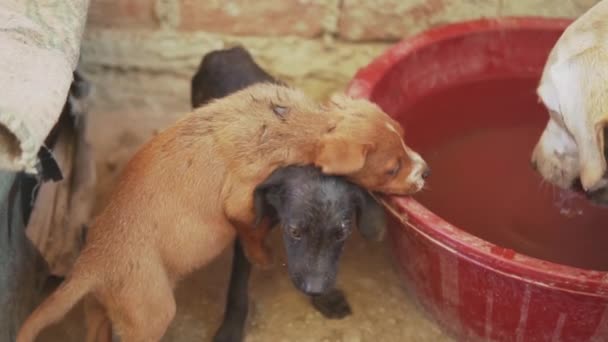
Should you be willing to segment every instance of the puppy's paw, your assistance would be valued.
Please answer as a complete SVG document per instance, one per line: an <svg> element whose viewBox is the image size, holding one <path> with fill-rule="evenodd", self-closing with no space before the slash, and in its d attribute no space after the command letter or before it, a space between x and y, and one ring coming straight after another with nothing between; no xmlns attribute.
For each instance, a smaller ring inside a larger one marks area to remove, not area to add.
<svg viewBox="0 0 608 342"><path fill-rule="evenodd" d="M342 319L352 314L352 310L343 292L338 289L333 289L326 293L318 296L311 296L311 304L326 318L331 319Z"/></svg>

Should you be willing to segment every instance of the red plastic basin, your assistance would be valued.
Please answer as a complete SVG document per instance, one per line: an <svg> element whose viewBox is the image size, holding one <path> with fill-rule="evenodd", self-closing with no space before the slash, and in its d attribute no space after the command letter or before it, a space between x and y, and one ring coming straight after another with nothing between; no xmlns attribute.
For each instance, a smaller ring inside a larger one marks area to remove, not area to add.
<svg viewBox="0 0 608 342"><path fill-rule="evenodd" d="M440 324L460 341L608 341L608 273L575 267L528 256L480 238L448 222L413 198L393 198L393 205L409 219L407 223L394 220L390 228L390 243L397 263L404 276L405 284L419 302ZM559 19L531 18L510 18L506 19L474 21L439 27L398 43L357 73L348 88L348 94L373 100L405 126L407 143L421 152L455 138L470 129L530 122L540 123L537 134L548 117L535 98L535 88L549 51L570 21ZM470 85L490 80L505 98L523 96L523 100L502 102L497 97L496 106L512 106L505 110L476 110L474 104L488 102L483 88L476 89ZM434 101L445 89L466 89L459 94L457 104L444 103L445 97ZM452 201L467 201L467 194L446 194ZM464 106L454 119L454 105ZM452 113L450 117L441 118L444 111ZM425 111L415 108L425 102ZM424 116L432 116L434 120L425 120ZM527 152L521 160L529 160Z"/></svg>

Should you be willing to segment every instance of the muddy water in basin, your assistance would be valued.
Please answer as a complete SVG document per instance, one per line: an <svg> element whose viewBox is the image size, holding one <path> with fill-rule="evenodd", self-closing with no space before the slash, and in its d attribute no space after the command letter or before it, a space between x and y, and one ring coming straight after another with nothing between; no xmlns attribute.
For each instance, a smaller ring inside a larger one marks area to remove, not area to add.
<svg viewBox="0 0 608 342"><path fill-rule="evenodd" d="M530 155L548 117L534 92L535 81L526 79L474 83L434 94L429 101L418 103L404 115L407 136L413 146L421 151L433 170L433 174L428 183L428 189L416 197L419 201L447 221L485 240L530 256L581 268L608 271L608 209L595 206L577 194L558 189L544 182L530 167Z"/></svg>

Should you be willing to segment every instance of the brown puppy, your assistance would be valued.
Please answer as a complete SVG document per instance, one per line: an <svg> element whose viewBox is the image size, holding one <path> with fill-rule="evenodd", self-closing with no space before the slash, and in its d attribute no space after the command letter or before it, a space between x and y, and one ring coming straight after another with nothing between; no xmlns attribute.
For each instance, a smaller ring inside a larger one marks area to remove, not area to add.
<svg viewBox="0 0 608 342"><path fill-rule="evenodd" d="M347 174L367 188L406 195L422 188L426 166L420 157L404 145L398 125L374 105L366 101L337 98L330 105L320 106L296 90L269 84L260 83L198 109L153 138L141 148L125 167L107 206L91 225L86 245L65 282L26 320L17 337L17 342L32 342L43 328L61 319L74 304L87 294L87 341L109 341L112 325L124 342L159 341L175 314L174 286L179 279L212 260L233 241L236 232L257 232L263 229L250 229L255 219L253 204L253 189L279 167L295 164L315 164L329 173ZM267 262L265 251L245 248L260 262Z"/></svg>

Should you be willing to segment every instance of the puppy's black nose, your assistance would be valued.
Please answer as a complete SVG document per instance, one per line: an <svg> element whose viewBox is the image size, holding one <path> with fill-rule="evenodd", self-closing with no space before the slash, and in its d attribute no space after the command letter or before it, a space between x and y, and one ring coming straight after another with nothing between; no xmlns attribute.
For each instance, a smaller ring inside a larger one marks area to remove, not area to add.
<svg viewBox="0 0 608 342"><path fill-rule="evenodd" d="M426 180L429 176L430 178L431 172L431 170L427 165L421 175L422 179Z"/></svg>

